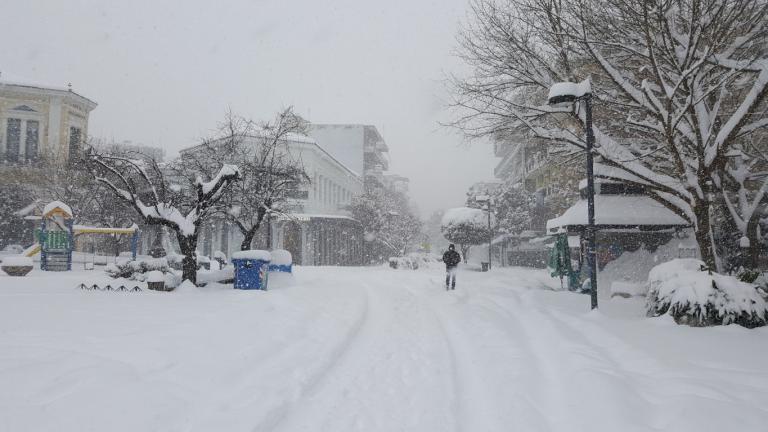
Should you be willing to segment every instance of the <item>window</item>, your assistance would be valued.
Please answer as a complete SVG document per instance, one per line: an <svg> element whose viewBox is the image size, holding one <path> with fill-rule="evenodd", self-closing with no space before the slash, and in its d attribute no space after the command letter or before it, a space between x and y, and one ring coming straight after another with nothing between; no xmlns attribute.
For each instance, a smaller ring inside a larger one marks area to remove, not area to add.
<svg viewBox="0 0 768 432"><path fill-rule="evenodd" d="M21 119L8 118L7 123L6 156L6 158L9 162L17 162L19 158L21 133Z"/></svg>
<svg viewBox="0 0 768 432"><path fill-rule="evenodd" d="M26 123L25 155L26 161L33 161L37 159L38 154L39 132L39 121L29 120Z"/></svg>
<svg viewBox="0 0 768 432"><path fill-rule="evenodd" d="M74 127L70 127L69 146L69 160L70 162L74 161L79 158L80 154L81 143L82 137L82 132L80 128Z"/></svg>

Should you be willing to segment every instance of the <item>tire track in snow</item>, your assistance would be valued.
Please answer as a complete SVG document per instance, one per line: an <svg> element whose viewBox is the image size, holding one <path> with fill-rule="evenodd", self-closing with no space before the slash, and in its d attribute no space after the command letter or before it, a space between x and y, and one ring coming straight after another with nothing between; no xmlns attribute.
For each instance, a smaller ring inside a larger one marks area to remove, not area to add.
<svg viewBox="0 0 768 432"><path fill-rule="evenodd" d="M553 409L567 407L569 403L558 389L565 380L560 374L557 365L553 361L553 353L542 345L538 330L531 325L531 318L521 305L522 303L517 292L511 291L511 296L505 298L514 302L516 306L513 310L508 308L484 294L479 295L473 299L473 304L486 312L486 321L500 333L506 336L505 340L513 342L517 347L517 356L513 359L517 374L510 380L518 386L514 405L516 413L513 417L517 425L516 430L532 430L553 431L566 430L567 424L559 424L557 417L553 417ZM535 412L537 416L531 416L531 411ZM497 319L490 319L493 315Z"/></svg>
<svg viewBox="0 0 768 432"><path fill-rule="evenodd" d="M626 387L634 397L635 404L633 411L643 410L643 416L651 420L655 427L664 429L672 417L678 416L679 410L669 401L695 398L712 400L716 404L725 402L740 405L749 406L766 414L768 410L748 394L732 393L721 390L729 386L720 384L712 377L703 380L701 372L693 372L686 367L686 371L674 371L669 364L664 364L656 358L594 322L587 317L581 318L576 316L559 314L541 308L533 303L532 299L527 298L526 302L549 317L571 341L578 341L572 349L574 355L600 359L602 371L609 374L615 385ZM702 428L709 422L702 419Z"/></svg>
<svg viewBox="0 0 768 432"><path fill-rule="evenodd" d="M260 425L259 430L362 430L366 431L413 430L454 430L456 422L450 419L452 412L446 399L452 393L450 385L446 386L445 377L453 375L445 344L435 343L435 334L439 334L439 324L412 292L404 288L414 281L410 273L406 278L399 274L396 281L384 278L379 283L362 285L368 294L370 309L366 321L349 347L300 400L293 404L290 412L283 412L278 421Z"/></svg>
<svg viewBox="0 0 768 432"><path fill-rule="evenodd" d="M364 299L362 312L358 317L342 342L337 345L326 358L322 365L313 371L300 385L298 390L293 398L285 401L265 414L260 422L251 430L255 432L272 430L279 426L298 406L321 386L324 378L339 364L339 360L347 354L355 342L359 338L363 328L369 325L370 295L368 286L364 286Z"/></svg>
<svg viewBox="0 0 768 432"><path fill-rule="evenodd" d="M530 335L514 330L523 328L511 317L495 305L485 303L482 296L475 294L475 281L469 280L460 289L441 295L435 296L436 300L429 302L442 324L456 363L459 394L459 411L460 430L471 431L507 431L511 430L530 431L545 431L556 430L548 420L548 405L540 403L543 398L533 399L528 392L541 388L529 384L526 380L546 376L539 369L539 361L530 345Z"/></svg>

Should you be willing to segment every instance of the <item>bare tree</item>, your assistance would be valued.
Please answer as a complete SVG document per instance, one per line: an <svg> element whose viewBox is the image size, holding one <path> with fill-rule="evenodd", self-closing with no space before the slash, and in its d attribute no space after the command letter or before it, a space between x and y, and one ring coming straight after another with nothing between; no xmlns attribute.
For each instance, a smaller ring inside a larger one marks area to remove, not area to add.
<svg viewBox="0 0 768 432"><path fill-rule="evenodd" d="M288 142L306 140L307 122L299 116L289 107L278 113L272 121L259 124L228 112L226 120L220 127L222 138L206 141L182 154L184 164L204 173L211 173L211 168L226 163L235 163L240 169L241 179L228 190L223 200L226 204L221 215L235 225L244 237L241 246L242 250L250 249L253 239L267 216L271 214L283 214L289 210L292 199L297 197L301 187L310 181L300 158L291 152Z"/></svg>
<svg viewBox="0 0 768 432"><path fill-rule="evenodd" d="M214 213L219 211L218 206L225 191L240 178L240 172L236 165L224 165L220 167L218 173L208 181L204 181L196 171L191 170L180 161L174 161L162 167L152 158L139 154L133 157L103 155L94 152L90 154L89 160L97 181L108 187L117 198L130 205L147 225L159 225L167 227L175 233L183 259L182 263L183 279L196 283L197 262L196 253L200 225Z"/></svg>

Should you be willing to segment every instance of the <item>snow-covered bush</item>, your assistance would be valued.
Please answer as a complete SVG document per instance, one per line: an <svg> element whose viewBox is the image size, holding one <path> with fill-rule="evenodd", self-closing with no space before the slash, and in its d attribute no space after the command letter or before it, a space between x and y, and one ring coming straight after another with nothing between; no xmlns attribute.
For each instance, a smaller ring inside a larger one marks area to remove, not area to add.
<svg viewBox="0 0 768 432"><path fill-rule="evenodd" d="M406 269L415 270L419 268L419 264L417 260L413 259L409 256L405 256L401 257L390 257L388 260L390 267L394 269Z"/></svg>
<svg viewBox="0 0 768 432"><path fill-rule="evenodd" d="M145 274L154 271L159 271L163 273L169 272L169 265L166 258L150 258L147 259L120 261L114 264L110 264L105 268L105 272L112 278L125 278L131 280L145 281Z"/></svg>
<svg viewBox="0 0 768 432"><path fill-rule="evenodd" d="M754 285L740 281L735 277L707 271L702 261L695 259L675 259L653 268L649 274L648 282L647 315L653 317L669 314L677 323L695 326L725 325L734 323L750 328L767 325L768 319L768 294L762 289Z"/></svg>

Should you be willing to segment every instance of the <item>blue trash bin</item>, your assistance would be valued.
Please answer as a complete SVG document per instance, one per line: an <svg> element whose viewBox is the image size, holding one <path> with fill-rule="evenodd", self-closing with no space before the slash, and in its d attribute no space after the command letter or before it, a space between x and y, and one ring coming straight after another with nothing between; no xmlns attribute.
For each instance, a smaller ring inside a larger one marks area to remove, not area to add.
<svg viewBox="0 0 768 432"><path fill-rule="evenodd" d="M234 266L234 288L248 290L266 290L268 285L268 272L270 260L269 252L257 250L250 250L248 251L242 251L234 253L231 260Z"/></svg>
<svg viewBox="0 0 768 432"><path fill-rule="evenodd" d="M271 252L272 259L269 265L269 272L279 272L292 273L292 257L289 251L280 249L278 249Z"/></svg>

